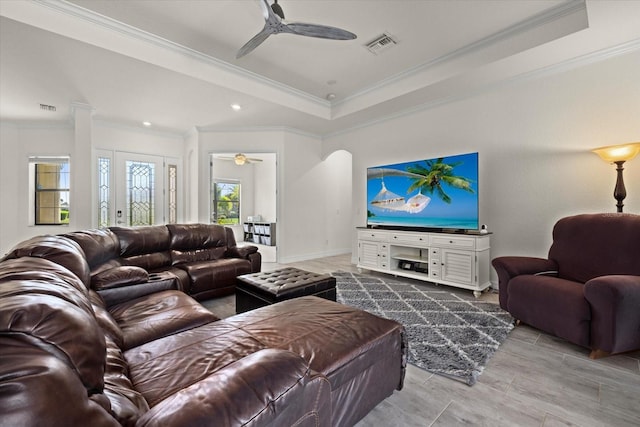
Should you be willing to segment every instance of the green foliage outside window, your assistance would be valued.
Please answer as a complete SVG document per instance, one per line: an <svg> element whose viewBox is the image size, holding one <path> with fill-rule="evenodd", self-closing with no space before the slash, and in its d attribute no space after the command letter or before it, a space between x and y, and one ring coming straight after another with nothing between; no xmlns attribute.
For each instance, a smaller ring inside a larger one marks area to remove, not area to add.
<svg viewBox="0 0 640 427"><path fill-rule="evenodd" d="M222 225L236 225L240 223L240 183L234 182L214 181L212 185L212 222Z"/></svg>

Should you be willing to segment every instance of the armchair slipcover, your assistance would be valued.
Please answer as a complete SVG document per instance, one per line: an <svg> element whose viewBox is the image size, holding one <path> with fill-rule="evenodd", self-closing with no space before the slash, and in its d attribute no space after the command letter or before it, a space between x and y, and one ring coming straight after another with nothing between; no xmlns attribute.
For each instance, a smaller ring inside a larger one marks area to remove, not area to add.
<svg viewBox="0 0 640 427"><path fill-rule="evenodd" d="M617 213L613 214L583 214L560 219L555 225L553 231L553 241L547 258L508 256L495 258L492 263L499 277L499 305L520 321L581 346L590 348L592 358L612 353L619 353L640 349L640 215Z"/></svg>

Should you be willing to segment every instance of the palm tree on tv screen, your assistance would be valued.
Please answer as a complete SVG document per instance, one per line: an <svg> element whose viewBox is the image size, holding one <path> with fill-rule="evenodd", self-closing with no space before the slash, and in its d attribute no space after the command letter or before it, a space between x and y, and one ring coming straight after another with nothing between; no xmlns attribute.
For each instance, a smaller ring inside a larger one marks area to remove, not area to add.
<svg viewBox="0 0 640 427"><path fill-rule="evenodd" d="M454 175L454 168L463 162L448 164L443 162L443 158L438 159L426 161L426 167L420 164L407 167L407 172L421 176L418 178L412 178L413 182L407 191L410 192L418 188L422 191L431 195L435 194L444 202L450 204L452 200L450 196L444 191L443 184L472 193L475 191L471 188L472 181L466 177Z"/></svg>

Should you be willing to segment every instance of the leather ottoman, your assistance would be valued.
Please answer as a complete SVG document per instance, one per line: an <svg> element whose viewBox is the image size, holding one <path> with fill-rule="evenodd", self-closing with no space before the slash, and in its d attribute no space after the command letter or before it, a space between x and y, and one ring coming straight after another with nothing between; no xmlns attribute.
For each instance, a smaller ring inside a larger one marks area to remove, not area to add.
<svg viewBox="0 0 640 427"><path fill-rule="evenodd" d="M236 293L236 313L241 313L278 302L302 296L316 296L330 300L336 301L336 278L329 275L309 272L295 268L289 267L267 272L261 272L237 276Z"/></svg>

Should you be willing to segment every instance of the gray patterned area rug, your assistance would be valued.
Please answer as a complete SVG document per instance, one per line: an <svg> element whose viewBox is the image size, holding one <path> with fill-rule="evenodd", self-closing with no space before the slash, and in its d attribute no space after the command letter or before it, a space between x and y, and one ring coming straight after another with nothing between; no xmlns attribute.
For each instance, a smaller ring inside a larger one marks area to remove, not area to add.
<svg viewBox="0 0 640 427"><path fill-rule="evenodd" d="M336 278L338 302L370 312L379 316L395 320L403 324L406 328L409 345L408 359L410 363L425 370L473 385L483 370L487 362L513 328L514 319L495 303L478 301L470 293L469 297L454 294L445 290L431 290L407 280L346 272L331 273Z"/></svg>

